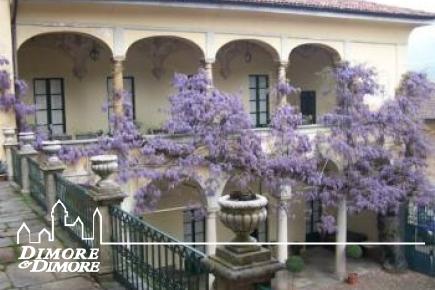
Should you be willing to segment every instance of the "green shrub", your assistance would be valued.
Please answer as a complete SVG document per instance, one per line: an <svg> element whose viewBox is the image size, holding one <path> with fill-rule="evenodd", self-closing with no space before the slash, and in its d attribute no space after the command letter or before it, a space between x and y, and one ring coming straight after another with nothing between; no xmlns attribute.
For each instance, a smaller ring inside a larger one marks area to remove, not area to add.
<svg viewBox="0 0 435 290"><path fill-rule="evenodd" d="M362 257L363 253L361 246L357 245L349 245L348 247L347 245L346 252L347 256L353 258L358 259Z"/></svg>
<svg viewBox="0 0 435 290"><path fill-rule="evenodd" d="M302 271L304 267L304 263L303 259L299 256L292 256L290 257L289 257L286 263L286 264L288 271L292 272L293 273L297 273Z"/></svg>

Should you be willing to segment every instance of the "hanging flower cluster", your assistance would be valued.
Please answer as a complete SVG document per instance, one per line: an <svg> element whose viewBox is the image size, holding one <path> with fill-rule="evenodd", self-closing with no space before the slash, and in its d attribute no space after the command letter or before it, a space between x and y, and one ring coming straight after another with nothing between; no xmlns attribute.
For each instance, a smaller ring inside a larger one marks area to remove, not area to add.
<svg viewBox="0 0 435 290"><path fill-rule="evenodd" d="M9 65L9 61L6 59L0 56L0 109L4 112L9 112L14 111L16 117L18 129L21 131L26 131L30 130L29 126L26 119L29 115L33 115L35 112L35 106L26 104L22 99L25 95L27 90L27 86L25 82L21 80L16 80L14 84L15 93L11 93L12 86L12 82L10 74L4 67Z"/></svg>
<svg viewBox="0 0 435 290"><path fill-rule="evenodd" d="M300 134L297 130L298 126L302 125L302 114L289 104L285 104L277 109L270 123L272 144L266 159L265 160L265 168L264 177L265 183L272 193L276 193L280 192L280 186L293 185L297 182L304 183L313 186L319 183L319 176L316 167L315 159L310 154L313 149L308 136ZM297 90L287 83L282 85L278 85L278 88L284 88L281 93L281 97L285 98L297 91ZM302 194L308 194L309 189Z"/></svg>

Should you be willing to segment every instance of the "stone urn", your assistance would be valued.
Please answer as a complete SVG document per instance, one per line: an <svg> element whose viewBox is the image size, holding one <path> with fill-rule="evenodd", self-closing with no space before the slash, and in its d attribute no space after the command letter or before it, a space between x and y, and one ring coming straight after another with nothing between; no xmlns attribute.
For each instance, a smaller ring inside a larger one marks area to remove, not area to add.
<svg viewBox="0 0 435 290"><path fill-rule="evenodd" d="M3 131L4 139L4 143L7 144L14 144L16 143L15 138L15 129L11 128L4 128Z"/></svg>
<svg viewBox="0 0 435 290"><path fill-rule="evenodd" d="M118 157L115 155L98 155L90 158L91 164L91 168L94 173L100 177L99 181L96 184L97 187L104 188L117 188L118 186L115 182L107 178L111 175L118 169Z"/></svg>
<svg viewBox="0 0 435 290"><path fill-rule="evenodd" d="M33 145L34 139L35 141L35 136L34 132L28 131L30 132L21 132L18 134L20 143L20 147L22 151L34 151Z"/></svg>
<svg viewBox="0 0 435 290"><path fill-rule="evenodd" d="M255 243L256 239L250 236L253 231L258 228L259 224L265 221L267 216L267 210L266 208L268 201L265 197L257 194L247 194L239 192L234 192L229 195L225 195L219 198L218 202L221 209L219 215L220 219L224 225L232 230L236 235L232 242L237 243ZM246 245L238 244L236 245L230 245L226 247L232 251L241 252L247 252L259 250L260 245Z"/></svg>
<svg viewBox="0 0 435 290"><path fill-rule="evenodd" d="M47 164L52 165L57 165L62 163L58 156L58 154L62 147L59 140L54 140L52 141L43 141L42 144L42 151L44 152L47 157Z"/></svg>

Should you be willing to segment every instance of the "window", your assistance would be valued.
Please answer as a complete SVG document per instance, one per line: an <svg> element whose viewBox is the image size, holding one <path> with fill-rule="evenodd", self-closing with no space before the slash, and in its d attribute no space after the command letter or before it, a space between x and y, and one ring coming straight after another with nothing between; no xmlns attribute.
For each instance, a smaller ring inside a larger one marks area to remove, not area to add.
<svg viewBox="0 0 435 290"><path fill-rule="evenodd" d="M258 127L264 127L268 125L269 121L269 81L267 75L249 75L250 100L250 113L251 119L253 126Z"/></svg>
<svg viewBox="0 0 435 290"><path fill-rule="evenodd" d="M127 101L128 101L132 104L133 112L133 117L135 120L135 97L134 78L132 77L124 77L123 81L123 85L124 89L128 94L127 97L128 97ZM113 95L113 81L112 77L108 77L107 81L108 103L109 107L108 110L108 114L109 120L112 115L113 113L113 105L112 101Z"/></svg>
<svg viewBox="0 0 435 290"><path fill-rule="evenodd" d="M62 78L38 78L34 80L34 99L36 107L36 125L38 129L41 129L53 135L61 135L65 133L65 119L64 96L64 84Z"/></svg>
<svg viewBox="0 0 435 290"><path fill-rule="evenodd" d="M301 113L303 117L303 124L315 124L316 122L316 92L314 91L302 91L300 95Z"/></svg>
<svg viewBox="0 0 435 290"><path fill-rule="evenodd" d="M309 242L319 242L320 240L319 226L321 223L322 209L322 205L320 200L319 199L315 199L306 202L306 241Z"/></svg>
<svg viewBox="0 0 435 290"><path fill-rule="evenodd" d="M205 217L200 208L190 209L184 211L184 242L192 242L194 243L199 242L205 242ZM193 245L193 247L204 253L205 253L205 245Z"/></svg>

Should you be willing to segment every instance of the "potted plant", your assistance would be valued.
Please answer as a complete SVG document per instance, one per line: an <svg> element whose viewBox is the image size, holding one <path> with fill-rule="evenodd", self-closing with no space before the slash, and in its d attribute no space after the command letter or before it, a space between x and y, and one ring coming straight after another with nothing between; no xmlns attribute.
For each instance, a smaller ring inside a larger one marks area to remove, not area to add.
<svg viewBox="0 0 435 290"><path fill-rule="evenodd" d="M359 259L362 257L363 253L361 246L357 245L348 245L346 249L346 255L351 258L355 259ZM358 283L358 275L356 272L352 272L348 274L347 280L346 280L348 284L353 285L357 283Z"/></svg>
<svg viewBox="0 0 435 290"><path fill-rule="evenodd" d="M292 290L294 287L294 274L302 271L304 267L304 263L303 259L299 256L295 256L290 256L287 260L286 264L287 268L288 271L292 273Z"/></svg>

